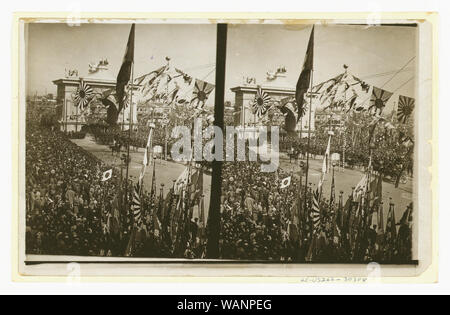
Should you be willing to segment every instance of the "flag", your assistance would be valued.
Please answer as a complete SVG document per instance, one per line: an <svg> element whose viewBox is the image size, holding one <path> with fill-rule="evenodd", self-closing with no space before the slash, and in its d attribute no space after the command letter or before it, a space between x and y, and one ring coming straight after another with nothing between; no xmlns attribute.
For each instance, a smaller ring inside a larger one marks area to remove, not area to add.
<svg viewBox="0 0 450 315"><path fill-rule="evenodd" d="M408 119L411 115L414 109L415 103L415 102L414 98L412 98L400 95L399 98L398 102L397 117L398 121L404 124Z"/></svg>
<svg viewBox="0 0 450 315"><path fill-rule="evenodd" d="M290 176L286 178L285 178L281 181L280 188L283 189L290 186L291 182L291 176Z"/></svg>
<svg viewBox="0 0 450 315"><path fill-rule="evenodd" d="M189 167L186 167L182 173L180 175L176 181L174 185L174 194L179 196L184 186L187 185L188 181L189 173Z"/></svg>
<svg viewBox="0 0 450 315"><path fill-rule="evenodd" d="M384 242L385 241L384 236L384 215L383 210L384 212L383 203L382 202L378 203L377 208L375 209L377 217L376 216L377 221L376 222L377 226L376 233L376 240L375 244L378 251L379 250Z"/></svg>
<svg viewBox="0 0 450 315"><path fill-rule="evenodd" d="M297 105L297 109L298 115L297 120L303 116L304 110L304 95L307 91L309 89L313 67L313 59L314 37L314 25L313 27L310 36L305 57L303 67L296 86L296 92L295 97Z"/></svg>
<svg viewBox="0 0 450 315"><path fill-rule="evenodd" d="M387 221L385 237L386 244L390 246L395 245L392 243L396 241L397 235L396 225L394 209L394 206L391 202L390 206Z"/></svg>
<svg viewBox="0 0 450 315"><path fill-rule="evenodd" d="M156 212L154 208L152 217L153 219L153 229L155 237L159 237L160 233L161 233L162 227L159 219L157 214L157 210Z"/></svg>
<svg viewBox="0 0 450 315"><path fill-rule="evenodd" d="M196 108L200 109L204 107L205 103L208 98L210 94L214 89L214 85L204 81L197 79L196 78L193 94L193 98L192 98L190 103L196 107Z"/></svg>
<svg viewBox="0 0 450 315"><path fill-rule="evenodd" d="M377 223L378 227L377 230L377 234L380 235L384 234L384 222L383 203L379 201L377 209L378 215L378 219Z"/></svg>
<svg viewBox="0 0 450 315"><path fill-rule="evenodd" d="M134 221L134 223L138 226L140 226L142 222L141 205L140 195L141 193L141 186L139 182L134 185L132 196L131 209L133 213Z"/></svg>
<svg viewBox="0 0 450 315"><path fill-rule="evenodd" d="M372 206L375 212L378 208L378 206L382 201L382 176L380 173L372 182L370 191L371 191Z"/></svg>
<svg viewBox="0 0 450 315"><path fill-rule="evenodd" d="M106 122L110 125L114 125L117 123L118 117L118 109L116 104L116 100L115 93L114 89L109 89L107 90L102 92L101 95L101 102L106 108L107 106L107 113Z"/></svg>
<svg viewBox="0 0 450 315"><path fill-rule="evenodd" d="M160 189L160 193L157 211L156 210L154 206L153 215L153 222L155 236L159 236L159 235L162 230L161 222L164 220L164 208L163 210L164 202L164 195L163 188Z"/></svg>
<svg viewBox="0 0 450 315"><path fill-rule="evenodd" d="M354 107L356 103L356 99L357 101L358 96L355 92L352 97L347 101L347 104L348 108L347 113L354 108Z"/></svg>
<svg viewBox="0 0 450 315"><path fill-rule="evenodd" d="M156 195L156 176L155 172L156 164L154 159L153 164L152 182L151 184L150 199L151 197L152 206L155 207Z"/></svg>
<svg viewBox="0 0 450 315"><path fill-rule="evenodd" d="M332 175L332 179L330 195L330 209L333 209L335 201L335 176L334 169L333 167Z"/></svg>
<svg viewBox="0 0 450 315"><path fill-rule="evenodd" d="M336 221L335 220L333 227L333 242L335 245L339 245L342 234L341 230L338 225Z"/></svg>
<svg viewBox="0 0 450 315"><path fill-rule="evenodd" d="M325 153L322 166L322 176L328 172L330 159L331 138L331 134L330 135L328 141L327 147ZM331 131L329 132L332 133Z"/></svg>
<svg viewBox="0 0 450 315"><path fill-rule="evenodd" d="M387 91L376 87L374 86L372 90L372 94L370 100L370 107L369 105L368 111L370 111L374 108L375 109L375 113L381 114L386 104L393 94L393 93Z"/></svg>
<svg viewBox="0 0 450 315"><path fill-rule="evenodd" d="M259 86L258 89L252 104L252 108L253 114L255 114L260 118L263 116L265 116L269 109L269 103L271 98L270 98L269 94L262 90Z"/></svg>
<svg viewBox="0 0 450 315"><path fill-rule="evenodd" d="M286 131L291 132L295 131L296 125L298 120L298 116L295 103L295 98L293 97L286 97L277 102L277 107L281 112L284 115L285 119L284 127ZM305 114L305 107L301 108L303 109L302 116Z"/></svg>
<svg viewBox="0 0 450 315"><path fill-rule="evenodd" d="M353 200L357 201L357 200L364 195L367 190L368 180L368 174L363 175L363 176L360 181L356 186L353 192Z"/></svg>
<svg viewBox="0 0 450 315"><path fill-rule="evenodd" d="M128 257L133 256L133 253L136 246L135 242L136 236L136 229L137 228L133 227L131 232L128 244L124 254L125 257Z"/></svg>
<svg viewBox="0 0 450 315"><path fill-rule="evenodd" d="M192 183L194 188L192 197L193 203L199 205L200 203L201 197L203 194L203 170L201 166L192 176Z"/></svg>
<svg viewBox="0 0 450 315"><path fill-rule="evenodd" d="M411 260L412 258L412 216L413 204L408 205L399 223L400 227L399 228L397 240L397 246L399 253L399 257L406 261Z"/></svg>
<svg viewBox="0 0 450 315"><path fill-rule="evenodd" d="M169 229L171 223L173 212L172 212L174 196L173 193L173 188L171 188L168 193L166 197L163 201L163 215L162 224L164 227L164 231L168 233Z"/></svg>
<svg viewBox="0 0 450 315"><path fill-rule="evenodd" d="M149 156L148 158L149 152L149 148L152 148L153 129L151 125L147 141L142 164L141 172L139 178L140 183L142 184L142 181L145 175L146 169L146 168L150 163Z"/></svg>
<svg viewBox="0 0 450 315"><path fill-rule="evenodd" d="M101 181L105 181L109 180L112 176L112 172L113 170L111 169L109 170L108 170L103 173Z"/></svg>
<svg viewBox="0 0 450 315"><path fill-rule="evenodd" d="M349 196L342 210L342 222L341 227L342 225L342 230L346 233L350 231L350 228L353 221L352 215L353 209L353 204L354 204L351 196Z"/></svg>
<svg viewBox="0 0 450 315"><path fill-rule="evenodd" d="M86 108L93 98L94 94L93 89L81 79L77 90L75 94L74 101L74 105L82 110Z"/></svg>
<svg viewBox="0 0 450 315"><path fill-rule="evenodd" d="M116 88L116 93L119 105L118 110L119 114L124 106L125 98L125 87L128 83L131 77L132 65L134 61L134 52L135 30L135 25L133 22L130 32L127 44L125 53L121 67L117 77Z"/></svg>
<svg viewBox="0 0 450 315"><path fill-rule="evenodd" d="M412 219L412 213L413 205L411 202L407 207L401 218L399 222L399 225L408 225L411 223Z"/></svg>
<svg viewBox="0 0 450 315"><path fill-rule="evenodd" d="M200 207L199 221L202 225L202 228L204 228L206 223L205 218L204 200L204 197L203 195L201 196Z"/></svg>
<svg viewBox="0 0 450 315"><path fill-rule="evenodd" d="M167 70L168 66L166 65L165 65L141 77L136 80L137 85L142 85L141 90L142 95L146 100L151 101L155 100L156 92L157 91L161 81L163 73Z"/></svg>
<svg viewBox="0 0 450 315"><path fill-rule="evenodd" d="M319 188L318 188L314 191L313 195L313 199L311 211L311 217L313 226L313 230L315 234L318 230L319 230L321 221L320 202L320 195Z"/></svg>
<svg viewBox="0 0 450 315"><path fill-rule="evenodd" d="M340 82L341 82L345 74L346 73L343 73L333 78L323 82L313 87L313 92L316 93L320 94L319 100L321 101L321 104L323 104L331 98L335 94Z"/></svg>

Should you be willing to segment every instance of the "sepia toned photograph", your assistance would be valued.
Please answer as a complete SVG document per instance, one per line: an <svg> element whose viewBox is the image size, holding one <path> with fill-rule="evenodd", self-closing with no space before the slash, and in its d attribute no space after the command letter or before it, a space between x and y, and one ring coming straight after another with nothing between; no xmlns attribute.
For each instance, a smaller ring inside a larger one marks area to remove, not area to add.
<svg viewBox="0 0 450 315"><path fill-rule="evenodd" d="M68 23L43 20L23 23L23 102L21 151L19 240L24 264L30 266L60 263L177 263L187 265L243 264L250 269L257 264L296 265L337 264L366 266L371 263L416 269L429 252L419 243L430 236L420 237L419 228L430 224L431 206L422 188L428 179L419 175L429 167L429 154L418 134L430 135L431 105L420 91L424 68L422 58L420 24L410 21L368 24L357 20L336 23L269 21L263 23L154 21Z"/></svg>
<svg viewBox="0 0 450 315"><path fill-rule="evenodd" d="M412 251L414 204L414 113L416 89L416 45L417 29L415 25L377 26L369 28L365 25L239 25L230 28L228 37L226 91L229 100L226 125L236 123L248 140L249 150L278 165L274 172L261 172L259 164L263 161L225 162L222 186L222 254L224 258L308 262L365 262L414 263ZM261 125L270 129L278 128L277 143L260 140Z"/></svg>

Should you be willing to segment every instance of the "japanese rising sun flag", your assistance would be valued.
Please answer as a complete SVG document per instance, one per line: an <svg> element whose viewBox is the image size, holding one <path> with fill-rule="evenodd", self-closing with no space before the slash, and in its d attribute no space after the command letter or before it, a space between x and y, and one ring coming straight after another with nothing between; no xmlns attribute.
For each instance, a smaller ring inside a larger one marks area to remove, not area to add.
<svg viewBox="0 0 450 315"><path fill-rule="evenodd" d="M90 102L92 100L94 93L92 88L82 80L81 80L78 88L75 95L74 102L75 106L79 107L82 110L84 110Z"/></svg>
<svg viewBox="0 0 450 315"><path fill-rule="evenodd" d="M138 181L135 185L133 191L131 205L131 209L133 213L134 221L134 223L138 225L139 226L142 222L140 192L141 194L141 186Z"/></svg>
<svg viewBox="0 0 450 315"><path fill-rule="evenodd" d="M321 220L320 201L320 192L318 187L314 192L313 195L312 205L311 212L311 217L314 231L316 234L320 227Z"/></svg>
<svg viewBox="0 0 450 315"><path fill-rule="evenodd" d="M191 105L193 105L197 108L203 108L207 99L212 91L213 91L215 86L214 85L204 81L197 79L196 78L193 94L193 96L191 100Z"/></svg>
<svg viewBox="0 0 450 315"><path fill-rule="evenodd" d="M372 94L370 100L370 105L368 109L369 113L372 109L375 109L375 113L381 114L386 104L393 94L393 93L387 91L376 87L374 85L372 92Z"/></svg>
<svg viewBox="0 0 450 315"><path fill-rule="evenodd" d="M415 101L413 98L408 97L400 95L399 97L398 104L397 117L398 121L402 123L406 123L407 120L411 115L414 109Z"/></svg>
<svg viewBox="0 0 450 315"><path fill-rule="evenodd" d="M255 96L254 100L252 104L253 113L257 115L259 118L265 115L267 112L269 108L270 96L264 91L259 87Z"/></svg>

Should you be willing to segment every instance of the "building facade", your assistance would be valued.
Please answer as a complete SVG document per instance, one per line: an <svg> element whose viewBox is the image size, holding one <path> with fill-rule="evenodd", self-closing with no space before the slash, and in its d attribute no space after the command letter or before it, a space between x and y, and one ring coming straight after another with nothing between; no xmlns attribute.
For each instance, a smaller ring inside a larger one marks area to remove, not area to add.
<svg viewBox="0 0 450 315"><path fill-rule="evenodd" d="M75 132L80 131L83 126L87 124L103 122L106 117L107 108L101 102L99 97L106 91L116 88L116 76L110 72L108 61L104 59L95 64L90 64L87 76L78 76L78 70L70 70L66 72L64 77L53 81L57 88L56 102L57 104L57 117L60 122L61 130L68 132L74 131ZM94 93L94 97L84 111L75 105L74 100L76 93L81 81L82 81L93 89ZM131 112L131 123L137 124L137 100L133 98L132 104L119 113L118 122L119 126L127 129L130 124L130 110ZM133 90L137 90L139 86L133 86Z"/></svg>
<svg viewBox="0 0 450 315"><path fill-rule="evenodd" d="M230 88L235 95L234 107L235 113L234 119L235 125L241 126L247 128L261 125L263 120L269 119L269 124L281 126L285 121L283 113L279 110L274 110L269 113L269 117L265 117L259 118L252 110L252 104L259 88L270 96L271 105L276 106L282 99L295 97L295 88L288 83L286 79L286 75L287 71L285 67L280 67L274 72L267 72L265 81L260 84L258 84L255 78L243 78L243 84ZM308 134L309 124L309 106L306 101L306 114L296 123L295 130L298 134L305 138ZM314 132L315 120L314 107L313 105L311 119L311 131Z"/></svg>

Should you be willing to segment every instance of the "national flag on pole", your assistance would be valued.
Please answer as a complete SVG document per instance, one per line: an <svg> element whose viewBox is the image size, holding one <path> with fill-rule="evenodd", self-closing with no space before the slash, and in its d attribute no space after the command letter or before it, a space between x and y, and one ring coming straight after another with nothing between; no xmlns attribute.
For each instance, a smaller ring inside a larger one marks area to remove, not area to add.
<svg viewBox="0 0 450 315"><path fill-rule="evenodd" d="M378 209L378 205L382 202L382 175L378 175L370 184L370 195L372 202L372 206L374 210Z"/></svg>
<svg viewBox="0 0 450 315"><path fill-rule="evenodd" d="M174 194L179 196L184 186L187 185L189 177L189 167L186 167L182 173L180 175L176 181L174 185Z"/></svg>
<svg viewBox="0 0 450 315"><path fill-rule="evenodd" d="M143 96L147 96L147 95L154 87L156 79L160 78L161 75L168 69L168 65L165 65L155 70L136 79L136 84L140 86L141 86L141 92Z"/></svg>
<svg viewBox="0 0 450 315"><path fill-rule="evenodd" d="M128 244L124 254L125 257L129 257L134 255L133 254L135 247L136 232L137 232L135 227L133 227L131 232Z"/></svg>
<svg viewBox="0 0 450 315"><path fill-rule="evenodd" d="M290 186L291 184L291 176L285 178L281 181L280 188L283 189Z"/></svg>
<svg viewBox="0 0 450 315"><path fill-rule="evenodd" d="M393 94L393 93L373 86L372 93L370 100L370 105L368 109L369 113L372 109L375 109L375 113L381 114L386 104Z"/></svg>
<svg viewBox="0 0 450 315"><path fill-rule="evenodd" d="M399 225L410 225L412 221L412 213L413 205L411 202L407 207L401 218L399 222Z"/></svg>
<svg viewBox="0 0 450 315"><path fill-rule="evenodd" d="M205 216L204 201L204 197L202 194L200 204L200 209L199 220L202 225L202 227L204 227L206 222L205 221Z"/></svg>
<svg viewBox="0 0 450 315"><path fill-rule="evenodd" d="M328 173L330 160L331 139L332 134L330 134L329 137L327 147L324 155L322 169L322 175ZM331 130L330 132L332 133Z"/></svg>
<svg viewBox="0 0 450 315"><path fill-rule="evenodd" d="M214 89L214 85L204 81L197 79L196 78L193 94L193 96L191 100L191 104L195 106L195 108L199 109L203 108L210 94Z"/></svg>
<svg viewBox="0 0 450 315"><path fill-rule="evenodd" d="M153 208L154 206L155 208L156 194L156 169L155 171L156 165L155 160L153 160L153 168L152 179L150 195Z"/></svg>
<svg viewBox="0 0 450 315"><path fill-rule="evenodd" d="M191 175L191 181L193 189L192 196L192 198L193 204L198 205L200 204L201 197L203 194L203 171L202 167L199 167L195 173Z"/></svg>
<svg viewBox="0 0 450 315"><path fill-rule="evenodd" d="M131 209L133 213L134 221L134 223L138 226L140 226L142 222L141 205L141 196L140 198L141 190L141 186L139 182L134 185L134 187L132 196Z"/></svg>
<svg viewBox="0 0 450 315"><path fill-rule="evenodd" d="M142 164L141 172L139 178L139 180L141 183L142 184L143 177L145 176L146 168L150 163L150 157L149 159L150 152L149 154L149 149L152 148L152 139L153 135L154 125L151 125L145 150Z"/></svg>
<svg viewBox="0 0 450 315"><path fill-rule="evenodd" d="M398 102L397 117L398 121L404 124L411 115L414 109L415 103L415 102L414 98L412 98L400 95L399 98Z"/></svg>
<svg viewBox="0 0 450 315"><path fill-rule="evenodd" d="M378 215L377 220L378 218L377 225L377 235L381 235L384 234L384 215L383 210L384 212L383 203L384 202L380 202L377 209Z"/></svg>
<svg viewBox="0 0 450 315"><path fill-rule="evenodd" d="M125 100L125 87L128 83L131 77L132 65L134 61L134 53L135 31L135 25L133 22L130 32L127 44L125 53L121 67L117 77L116 88L116 94L118 101L119 106L118 110L119 114L124 106Z"/></svg>
<svg viewBox="0 0 450 315"><path fill-rule="evenodd" d="M395 217L394 206L391 202L389 209L386 228L386 240L388 241L392 241L396 239L397 230L396 229L396 222Z"/></svg>
<svg viewBox="0 0 450 315"><path fill-rule="evenodd" d="M403 214L402 218L400 219L397 240L397 246L399 257L401 257L405 260L412 260L412 224L413 218L412 216L413 206L412 202L407 208Z"/></svg>
<svg viewBox="0 0 450 315"><path fill-rule="evenodd" d="M335 200L335 176L334 169L333 167L332 176L331 190L330 195L330 209L332 209L334 208Z"/></svg>
<svg viewBox="0 0 450 315"><path fill-rule="evenodd" d="M296 92L295 97L297 105L297 109L298 115L297 120L301 118L305 112L304 109L304 95L308 90L310 85L313 67L314 38L314 25L313 27L310 36L305 57L303 67L296 86Z"/></svg>
<svg viewBox="0 0 450 315"><path fill-rule="evenodd" d="M318 188L314 191L313 196L311 212L311 217L313 226L314 234L317 233L320 227L321 220L320 201L320 195L319 188Z"/></svg>
<svg viewBox="0 0 450 315"><path fill-rule="evenodd" d="M356 186L353 192L353 199L354 201L358 201L360 197L362 197L365 193L367 189L368 179L368 174L365 174L361 179L359 183Z"/></svg>
<svg viewBox="0 0 450 315"><path fill-rule="evenodd" d="M112 176L112 172L113 170L111 169L109 170L108 170L103 173L101 181L105 181L109 180Z"/></svg>

